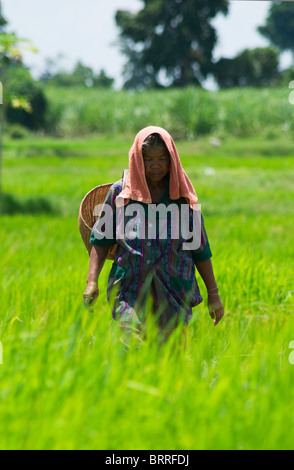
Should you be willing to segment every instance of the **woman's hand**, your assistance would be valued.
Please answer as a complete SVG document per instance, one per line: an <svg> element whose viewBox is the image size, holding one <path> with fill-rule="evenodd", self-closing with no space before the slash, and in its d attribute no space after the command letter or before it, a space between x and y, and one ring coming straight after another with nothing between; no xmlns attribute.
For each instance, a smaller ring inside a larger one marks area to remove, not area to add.
<svg viewBox="0 0 294 470"><path fill-rule="evenodd" d="M90 254L89 266L89 270L87 280L87 286L83 295L84 300L84 304L90 311L94 311L90 307L90 305L93 305L99 295L98 282L98 278L104 264L110 245L102 246L97 245L93 245Z"/></svg>
<svg viewBox="0 0 294 470"><path fill-rule="evenodd" d="M216 326L224 315L224 310L222 302L219 295L217 294L208 294L207 306L208 306L209 313L212 319L214 319L214 326Z"/></svg>
<svg viewBox="0 0 294 470"><path fill-rule="evenodd" d="M84 305L91 311L93 310L89 308L89 306L94 304L99 295L98 283L94 281L89 281L91 282L87 282L87 286L85 290L83 295L84 301Z"/></svg>
<svg viewBox="0 0 294 470"><path fill-rule="evenodd" d="M216 326L224 315L224 310L222 302L218 293L218 289L216 281L214 275L211 260L210 258L204 261L199 261L195 262L196 267L206 286L208 294L208 299L207 304L210 316L214 321L214 326Z"/></svg>

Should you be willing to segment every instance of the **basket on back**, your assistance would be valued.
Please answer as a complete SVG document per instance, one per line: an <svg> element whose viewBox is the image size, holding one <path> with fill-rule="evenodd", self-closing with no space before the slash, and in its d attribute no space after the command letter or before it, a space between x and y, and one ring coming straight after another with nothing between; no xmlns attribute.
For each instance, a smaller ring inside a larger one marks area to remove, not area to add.
<svg viewBox="0 0 294 470"><path fill-rule="evenodd" d="M89 242L91 231L92 228L97 219L97 215L94 215L94 210L97 205L103 203L112 183L98 186L89 191L84 198L81 203L79 211L79 216L78 220L80 233L84 243L89 255L91 250L92 246ZM107 259L113 260L115 256L115 252L117 247L117 244L111 245L107 255Z"/></svg>

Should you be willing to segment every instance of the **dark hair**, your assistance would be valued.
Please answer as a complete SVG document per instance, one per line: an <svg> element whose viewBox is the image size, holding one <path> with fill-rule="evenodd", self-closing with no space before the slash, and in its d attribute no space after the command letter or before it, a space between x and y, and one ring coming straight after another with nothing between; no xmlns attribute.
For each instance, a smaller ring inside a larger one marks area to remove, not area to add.
<svg viewBox="0 0 294 470"><path fill-rule="evenodd" d="M144 141L142 145L142 151L143 155L144 155L146 151L150 148L160 149L164 149L169 153L165 143L158 133L152 133L154 134L150 134Z"/></svg>

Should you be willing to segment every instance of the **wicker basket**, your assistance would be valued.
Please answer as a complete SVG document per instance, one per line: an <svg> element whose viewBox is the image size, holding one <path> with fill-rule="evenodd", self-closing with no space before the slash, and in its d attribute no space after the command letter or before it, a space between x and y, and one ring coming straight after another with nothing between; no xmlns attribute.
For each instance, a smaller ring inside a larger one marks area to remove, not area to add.
<svg viewBox="0 0 294 470"><path fill-rule="evenodd" d="M97 219L97 216L94 215L94 209L96 205L103 203L110 187L111 187L112 183L98 186L89 191L84 198L81 203L79 211L79 215L78 220L80 233L84 243L89 255L91 250L92 246L89 242L91 230L93 226ZM111 246L107 255L107 259L113 260L116 252L117 244Z"/></svg>

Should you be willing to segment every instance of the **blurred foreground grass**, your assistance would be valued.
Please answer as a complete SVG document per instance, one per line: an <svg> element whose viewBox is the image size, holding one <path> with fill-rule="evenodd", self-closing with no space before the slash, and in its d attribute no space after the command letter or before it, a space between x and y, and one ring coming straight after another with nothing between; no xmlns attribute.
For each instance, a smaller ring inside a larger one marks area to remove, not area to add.
<svg viewBox="0 0 294 470"><path fill-rule="evenodd" d="M293 449L294 365L289 362L290 341L294 340L293 281L294 236L293 231L294 173L292 140L226 140L217 148L205 139L177 144L184 168L194 184L202 209L213 255L212 261L227 315L215 329L204 303L194 309L194 316L188 329L188 344L186 352L176 352L176 333L161 350L150 338L143 345L132 344L129 353L124 352L116 322L112 322L106 299L106 282L111 263L107 262L100 279L100 296L92 315L82 307L82 298L88 267L88 257L78 231L77 218L79 205L84 194L98 184L116 181L128 165L128 152L134 138L118 136L66 141L36 138L18 142L6 141L3 173L4 191L20 203L43 197L54 211L50 213L17 209L13 215L5 214L0 217L1 256L0 261L1 316L0 333L3 355L1 366L0 414L3 431L0 438L1 449ZM201 292L205 293L203 282L198 276Z"/></svg>

